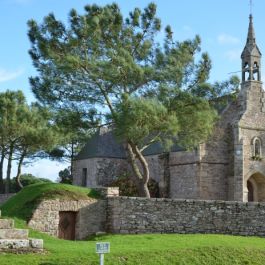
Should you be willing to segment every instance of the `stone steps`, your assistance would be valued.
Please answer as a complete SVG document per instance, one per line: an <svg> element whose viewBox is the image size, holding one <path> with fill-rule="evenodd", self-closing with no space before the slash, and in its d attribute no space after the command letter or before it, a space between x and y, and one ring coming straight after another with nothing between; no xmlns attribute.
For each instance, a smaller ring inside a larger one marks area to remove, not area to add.
<svg viewBox="0 0 265 265"><path fill-rule="evenodd" d="M28 238L28 230L26 229L18 229L14 228L14 221L11 219L1 219L1 210L0 212L0 252L6 252L4 251L12 252L23 251L27 252L34 251L32 252L38 251L42 251L43 249L43 240L41 239L36 239Z"/></svg>
<svg viewBox="0 0 265 265"><path fill-rule="evenodd" d="M0 229L0 239L28 239L28 230L26 229L18 229L12 228L10 229Z"/></svg>
<svg viewBox="0 0 265 265"><path fill-rule="evenodd" d="M14 221L11 219L0 219L0 229L12 229L14 226Z"/></svg>

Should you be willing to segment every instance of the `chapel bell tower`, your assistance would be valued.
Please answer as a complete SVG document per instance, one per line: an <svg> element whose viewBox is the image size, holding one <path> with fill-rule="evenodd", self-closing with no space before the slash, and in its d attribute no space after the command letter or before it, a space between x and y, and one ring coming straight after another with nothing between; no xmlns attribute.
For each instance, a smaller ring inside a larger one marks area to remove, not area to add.
<svg viewBox="0 0 265 265"><path fill-rule="evenodd" d="M250 13L249 20L249 24L247 40L246 44L243 51L241 55L242 63L242 84L243 84L249 81L261 81L261 53L256 43L255 34L253 24L253 18L251 14Z"/></svg>

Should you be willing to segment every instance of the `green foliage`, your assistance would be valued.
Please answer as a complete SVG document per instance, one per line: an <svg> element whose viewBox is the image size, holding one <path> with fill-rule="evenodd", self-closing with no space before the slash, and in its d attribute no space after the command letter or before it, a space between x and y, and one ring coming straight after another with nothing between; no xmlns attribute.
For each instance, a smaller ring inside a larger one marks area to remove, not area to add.
<svg viewBox="0 0 265 265"><path fill-rule="evenodd" d="M221 82L215 82L212 87L213 92L209 97L209 101L210 103L219 113L223 111L228 104L233 101L237 98L239 92L240 80L237 76L232 76L229 80Z"/></svg>
<svg viewBox="0 0 265 265"><path fill-rule="evenodd" d="M172 98L170 105L170 109L173 109L178 119L180 129L178 133L178 144L183 146L187 148L193 148L199 144L207 140L208 136L212 133L213 125L217 119L217 115L216 111L212 108L207 100L200 98L194 96L190 94L180 92L177 98Z"/></svg>
<svg viewBox="0 0 265 265"><path fill-rule="evenodd" d="M59 177L58 182L64 184L72 184L73 179L69 168L70 167L66 168L63 170L59 171L59 174L58 172Z"/></svg>
<svg viewBox="0 0 265 265"><path fill-rule="evenodd" d="M5 203L1 206L2 214L6 216L19 218L20 219L26 221L31 217L33 211L40 201L47 199L54 199L58 198L64 200L71 200L86 199L90 197L94 198L98 198L99 194L94 190L65 184L47 183L39 183L24 187L21 191L11 198Z"/></svg>
<svg viewBox="0 0 265 265"><path fill-rule="evenodd" d="M58 110L54 109L53 112L53 121L57 128L57 133L61 136L56 147L48 153L50 158L56 160L62 161L70 163L70 175L72 175L72 171L73 163L74 158L83 147L90 137L91 133L94 132L93 127L99 123L98 119L94 120L93 114L95 110L91 109L88 113L76 111L73 109L70 110L66 109L62 109Z"/></svg>
<svg viewBox="0 0 265 265"><path fill-rule="evenodd" d="M195 54L200 51L200 39L197 35L194 40L189 40L182 43L173 41L173 35L168 33L170 28L166 27L166 36L163 48L155 40L156 35L162 30L160 20L156 15L156 4L150 4L143 10L137 8L130 13L129 17L124 19L116 3L102 7L95 5L86 5L85 14L80 16L75 10L71 10L69 19L70 23L69 27L65 26L51 14L44 18L43 24L38 25L34 20L28 21L29 31L29 36L32 46L30 53L35 66L39 72L39 76L30 79L33 91L41 102L52 106L73 108L81 112L85 109L96 108L97 114L103 114L97 106L106 106L111 109L116 103L121 103L124 93L135 96L150 91L155 92L161 84L170 84L174 87L189 88L190 90L207 79L211 65L208 55L203 53L199 60L195 61Z"/></svg>
<svg viewBox="0 0 265 265"><path fill-rule="evenodd" d="M176 135L179 129L179 124L175 113L171 112L171 113L158 101L154 99L136 98L128 98L122 102L124 103L117 105L116 117L115 115L116 126L114 130L116 134L119 138L123 140L125 139L131 141L142 149L145 145L149 146L151 142L156 142L160 141L166 146L168 144L168 140L175 135Z"/></svg>
<svg viewBox="0 0 265 265"><path fill-rule="evenodd" d="M29 159L33 160L40 151L51 149L57 142L57 134L53 124L50 122L51 118L51 114L48 110L35 103L28 105L22 92L20 91L7 91L0 94L0 139L1 159L7 158L8 162L6 178L6 192L9 192L10 188L10 177L13 159L18 161L17 174L16 179L19 186L23 186L20 180L21 168L25 159ZM0 166L1 170L0 179L3 179L3 162Z"/></svg>
<svg viewBox="0 0 265 265"><path fill-rule="evenodd" d="M176 41L170 26L165 26L164 39L162 43L157 42L157 36L164 30L161 26L161 22L156 13L156 5L152 2L143 10L136 8L124 18L117 4L113 3L105 6L93 5L85 5L85 14L79 14L75 9L71 10L69 17L69 25L65 25L52 14L46 16L41 24L33 20L28 22L29 30L28 34L31 42L30 54L39 76L29 78L34 93L41 103L55 109L69 110L73 109L79 113L91 113L90 120L106 122L114 128L117 135L124 143L127 149L130 163L141 184L145 185L149 178L148 166L141 152L149 145L155 142L160 142L168 150L174 141L186 148L193 148L207 139L211 132L217 116L211 101L231 91L238 82L235 78L227 82L211 85L207 83L211 67L211 61L207 53L201 53L201 39L197 35L193 39L180 42ZM143 190L148 197L146 185Z"/></svg>
<svg viewBox="0 0 265 265"><path fill-rule="evenodd" d="M34 184L47 183L52 183L52 181L48 179L44 178L40 178L36 177L31 174L21 174L20 180L22 184L24 187L30 185ZM15 193L19 191L20 190L17 185L16 180L16 178L12 178L10 182L10 191L11 193ZM5 182L7 180L4 180L4 184Z"/></svg>
<svg viewBox="0 0 265 265"><path fill-rule="evenodd" d="M255 161L262 161L262 157L261 157L257 155L253 156L250 158Z"/></svg>
<svg viewBox="0 0 265 265"><path fill-rule="evenodd" d="M129 176L125 175L121 176L119 176L109 185L112 187L119 187L119 194L120 196L124 196L137 197L138 195L137 186L136 188L135 182ZM151 179L150 179L148 183L148 188L150 192L150 196L156 198L160 197L159 196L159 189L158 184L155 180Z"/></svg>

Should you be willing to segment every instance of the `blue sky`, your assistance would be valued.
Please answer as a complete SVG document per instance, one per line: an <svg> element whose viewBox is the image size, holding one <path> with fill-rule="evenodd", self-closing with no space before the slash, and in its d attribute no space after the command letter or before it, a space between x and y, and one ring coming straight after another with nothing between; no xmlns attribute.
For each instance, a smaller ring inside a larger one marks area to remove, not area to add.
<svg viewBox="0 0 265 265"><path fill-rule="evenodd" d="M202 43L202 50L208 52L213 62L213 68L210 77L211 81L219 80L220 81L229 78L229 72L240 71L240 55L246 40L248 24L249 9L249 0L155 0L158 7L158 16L162 19L162 26L171 25L176 40L182 40L193 37L197 34L201 35ZM34 97L30 89L27 77L36 75L35 71L28 53L30 46L27 35L27 21L32 18L41 23L43 17L52 12L60 19L67 23L68 15L71 8L76 8L79 12L83 12L84 5L95 3L102 5L114 2L105 0L96 1L82 0L0 0L0 34L1 38L0 47L0 91L2 92L8 89L16 90L19 89L23 90L29 102L34 101ZM261 52L265 51L265 36L263 32L265 21L265 0L253 0L254 4L253 9L254 23L257 42ZM42 161L24 169L24 172L30 172L40 177L47 177L54 180L57 178L59 170L66 166L54 162ZM119 0L115 1L119 5L125 17L134 7L144 8L150 1L143 0Z"/></svg>

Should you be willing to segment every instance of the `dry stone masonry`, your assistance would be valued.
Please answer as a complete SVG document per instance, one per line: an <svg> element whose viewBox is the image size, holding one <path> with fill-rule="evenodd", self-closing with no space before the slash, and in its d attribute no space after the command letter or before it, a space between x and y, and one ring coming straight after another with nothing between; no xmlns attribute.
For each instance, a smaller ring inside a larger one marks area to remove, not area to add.
<svg viewBox="0 0 265 265"><path fill-rule="evenodd" d="M55 200L43 201L35 211L32 218L29 223L30 227L57 237L59 234L59 221L60 211L75 211L77 215L75 227L75 239L83 239L95 234L106 233L126 234L159 233L178 233L182 234L197 233L220 234L227 234L249 236L265 236L265 203L225 201L193 200L188 200L161 198L150 198L122 197L114 196L99 200L92 199L80 201L65 201ZM11 226L10 220L6 220L0 223L2 227ZM20 233L21 238L26 237L25 231ZM5 230L1 233L5 236Z"/></svg>
<svg viewBox="0 0 265 265"><path fill-rule="evenodd" d="M57 237L59 236L59 232L60 212L72 212L76 213L75 228L75 239L83 239L100 231L104 231L105 227L106 219L106 200L98 200L90 198L86 200L80 200L76 201L72 200L46 200L41 202L35 210L30 221L28 222L28 226L39 231L44 232L50 235Z"/></svg>
<svg viewBox="0 0 265 265"><path fill-rule="evenodd" d="M28 230L26 229L15 229L14 226L14 221L10 219L2 219L1 216L1 210L0 212L0 252L11 251L17 252L18 251L28 252L33 251L42 251L43 249L43 240L41 239L36 239L28 238Z"/></svg>
<svg viewBox="0 0 265 265"><path fill-rule="evenodd" d="M249 236L265 236L265 203L248 203L240 202L218 201L183 200L173 199L155 199L124 197L108 198L108 207L107 228L108 232L113 233L135 234L142 233L194 233L227 234Z"/></svg>

